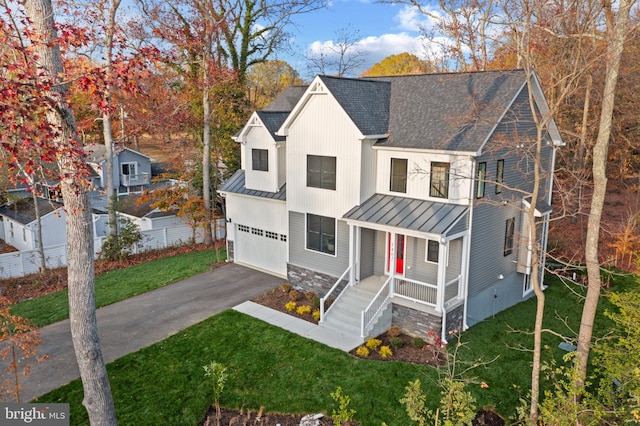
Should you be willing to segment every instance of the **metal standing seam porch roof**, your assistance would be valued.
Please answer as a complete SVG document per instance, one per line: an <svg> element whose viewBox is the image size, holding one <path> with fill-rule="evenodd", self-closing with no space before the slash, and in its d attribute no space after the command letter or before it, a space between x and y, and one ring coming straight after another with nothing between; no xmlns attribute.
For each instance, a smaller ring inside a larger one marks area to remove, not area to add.
<svg viewBox="0 0 640 426"><path fill-rule="evenodd" d="M369 223L439 235L445 234L468 210L468 206L402 197L379 194L375 194L362 204L353 208L343 216L343 219Z"/></svg>
<svg viewBox="0 0 640 426"><path fill-rule="evenodd" d="M217 190L221 192L226 192L265 198L282 201L286 201L286 184L281 187L279 191L275 193L271 192L247 189L245 182L245 170L240 169Z"/></svg>

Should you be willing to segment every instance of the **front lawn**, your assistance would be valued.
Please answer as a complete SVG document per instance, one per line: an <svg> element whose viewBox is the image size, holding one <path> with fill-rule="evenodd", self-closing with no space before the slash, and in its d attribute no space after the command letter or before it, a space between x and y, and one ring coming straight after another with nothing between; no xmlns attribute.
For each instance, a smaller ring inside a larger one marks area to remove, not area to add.
<svg viewBox="0 0 640 426"><path fill-rule="evenodd" d="M126 299L204 272L211 270L216 260L215 250L204 250L151 261L126 268L111 271L96 277L95 283L96 307L100 307ZM29 319L33 325L40 327L69 318L67 289L13 305L11 309L12 314ZM223 261L227 254L223 253L221 258Z"/></svg>
<svg viewBox="0 0 640 426"><path fill-rule="evenodd" d="M351 407L357 411L356 418L364 425L411 425L399 401L409 381L418 378L422 381L429 406L435 408L440 398L434 368L399 362L383 362L359 359L233 311L226 311L163 341L109 364L108 368L119 422L123 424L152 424L195 425L202 419L213 398L211 383L204 376L203 365L216 361L228 366L228 377L221 399L221 405L228 407L291 413L331 412L335 405L329 394L339 386L351 397ZM521 396L525 397L530 384L532 336L525 332L532 328L536 300L529 300L480 323L463 333L461 339L465 344L464 358L469 359L496 360L487 366L475 369L472 374L478 380L468 388L478 400L477 408L493 408L506 418L512 416ZM545 326L559 332L565 332L565 319L575 330L580 319L581 303L574 287L569 289L554 279L547 279L550 286L546 292L547 306ZM82 385L78 380L39 398L38 402L66 402L71 404L71 424L88 424L86 413L82 405ZM560 359L564 353L557 348L560 338L546 335L544 357ZM600 315L595 335L601 335L610 329L612 324ZM620 288L638 287L635 277L617 281ZM609 305L604 298L599 306L601 311Z"/></svg>

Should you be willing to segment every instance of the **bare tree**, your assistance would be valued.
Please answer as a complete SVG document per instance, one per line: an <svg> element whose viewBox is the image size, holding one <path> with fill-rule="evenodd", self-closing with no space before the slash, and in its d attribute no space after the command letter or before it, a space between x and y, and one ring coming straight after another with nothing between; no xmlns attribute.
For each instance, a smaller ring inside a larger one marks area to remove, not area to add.
<svg viewBox="0 0 640 426"><path fill-rule="evenodd" d="M360 35L359 31L347 26L335 32L335 41L330 41L313 47L305 54L309 70L314 74L346 76L363 65L364 61L363 53L359 49Z"/></svg>
<svg viewBox="0 0 640 426"><path fill-rule="evenodd" d="M431 9L430 4L414 0L377 0L382 3L403 4L415 7L419 12L433 23L433 27L423 28L423 34L428 41L439 46L443 57L436 61L445 64L448 69L461 71L480 70L486 70L493 48L494 38L499 30L496 20L497 13L494 0L479 1L475 0L437 0L438 9Z"/></svg>
<svg viewBox="0 0 640 426"><path fill-rule="evenodd" d="M64 74L58 36L55 25L53 8L50 0L25 0L23 4L31 24L30 29L35 37L34 49L44 76L53 83L45 95L55 100L55 107L47 115L48 121L60 130L54 143L57 149L57 163L60 170L61 186L66 212L69 304L71 333L84 390L84 404L87 410L91 424L116 425L115 410L108 377L101 351L96 318L94 286L94 255L92 222L86 184L83 176L86 166L79 141L73 112L68 108L67 87L61 79Z"/></svg>
<svg viewBox="0 0 640 426"><path fill-rule="evenodd" d="M615 94L622 55L628 34L629 14L636 0L621 0L614 5L611 0L606 0L602 2L604 9L607 39L605 85L601 106L600 122L596 142L593 151L593 192L587 230L585 252L588 280L588 288L582 315L578 339L577 350L578 375L576 384L582 388L586 377L588 361L597 306L600 296L601 282L598 249L601 220L607 185L606 169L609 140L611 132L615 102Z"/></svg>

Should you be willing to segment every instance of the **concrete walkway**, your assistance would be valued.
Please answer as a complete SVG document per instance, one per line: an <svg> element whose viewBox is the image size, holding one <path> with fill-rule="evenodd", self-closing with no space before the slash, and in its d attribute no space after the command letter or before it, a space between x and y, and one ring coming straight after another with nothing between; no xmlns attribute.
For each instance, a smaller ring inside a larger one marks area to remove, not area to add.
<svg viewBox="0 0 640 426"><path fill-rule="evenodd" d="M363 343L363 339L345 333L337 329L324 326L319 326L307 321L285 313L271 309L251 301L247 301L235 307L233 309L262 320L271 324L334 348L347 352Z"/></svg>
<svg viewBox="0 0 640 426"><path fill-rule="evenodd" d="M230 263L216 269L120 302L97 309L99 332L104 359L106 363L159 341L205 319L253 298L281 284L284 279ZM80 377L72 344L69 321L66 320L41 328L42 345L38 348L38 355L49 354L49 359L41 364L31 363L31 375L22 378L21 401L28 401ZM0 362L0 369L6 365Z"/></svg>

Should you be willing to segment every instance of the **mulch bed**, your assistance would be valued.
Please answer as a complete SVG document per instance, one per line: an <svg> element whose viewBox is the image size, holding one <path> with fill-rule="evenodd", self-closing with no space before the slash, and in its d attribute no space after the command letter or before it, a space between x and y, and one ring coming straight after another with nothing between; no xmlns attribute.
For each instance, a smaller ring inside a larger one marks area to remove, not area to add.
<svg viewBox="0 0 640 426"><path fill-rule="evenodd" d="M228 409L221 407L220 426L252 426L256 425L265 426L273 426L277 425L284 426L299 426L304 415L295 415L276 413L264 413L261 411L246 411ZM211 406L203 419L197 426L213 426L218 425L215 408ZM318 426L333 426L334 422L331 418L324 416L318 420ZM355 426L359 424L354 422L343 422L342 424L346 426Z"/></svg>

